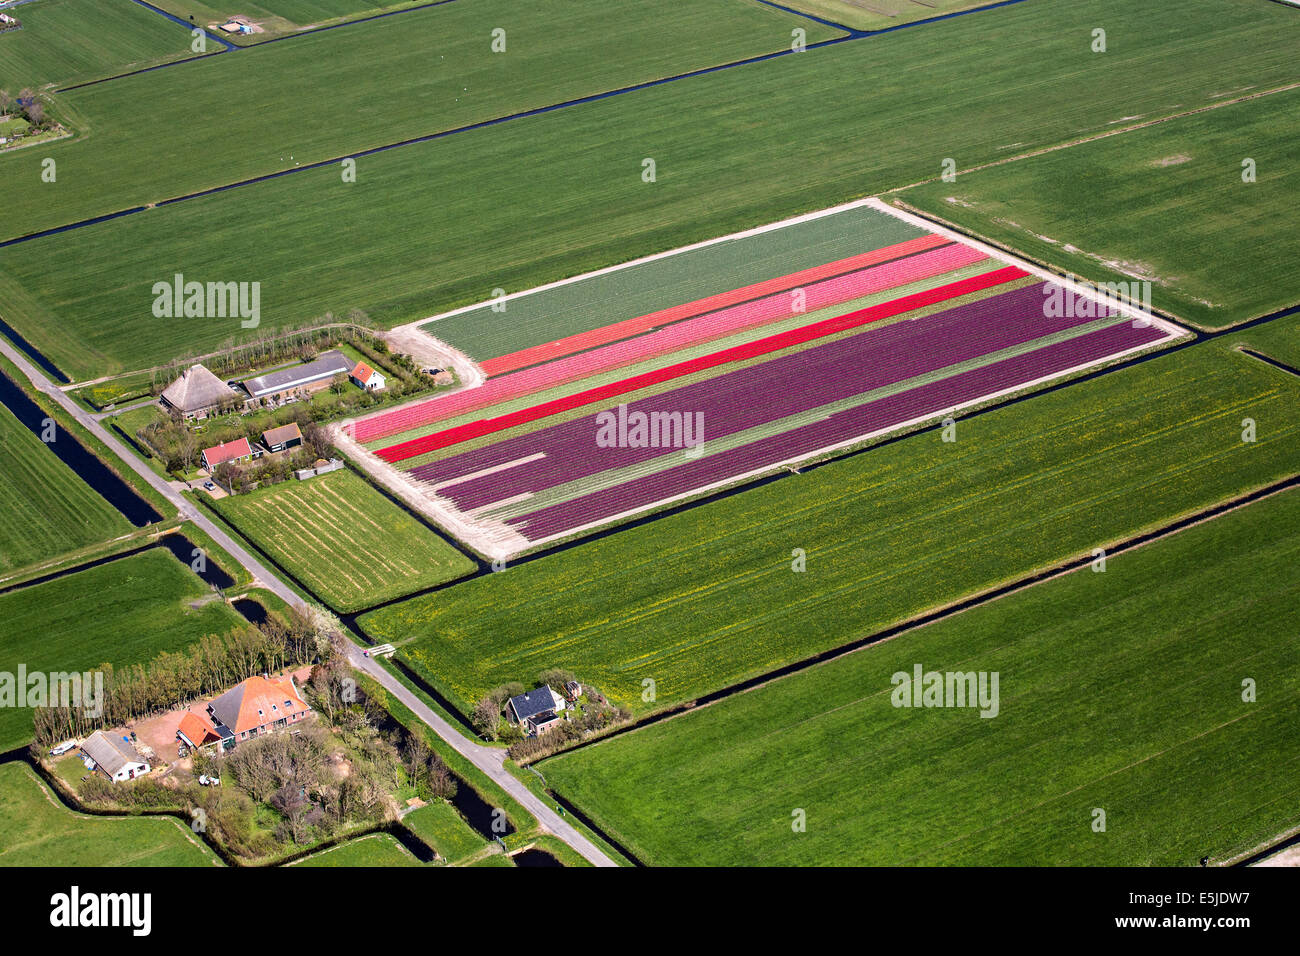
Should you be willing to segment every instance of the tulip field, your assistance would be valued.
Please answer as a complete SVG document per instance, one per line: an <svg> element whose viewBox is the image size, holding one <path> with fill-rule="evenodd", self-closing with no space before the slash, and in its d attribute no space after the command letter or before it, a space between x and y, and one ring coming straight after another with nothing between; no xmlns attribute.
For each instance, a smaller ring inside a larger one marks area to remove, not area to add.
<svg viewBox="0 0 1300 956"><path fill-rule="evenodd" d="M830 237L841 251L856 238L863 248L825 262L779 273L780 262L766 261L767 271L734 288L720 275L707 295L626 317L619 316L620 293L606 299L593 287L593 301L610 304L556 324L567 333L538 343L537 317L545 314L546 289L529 306L516 350L498 333L487 356L473 356L485 376L483 383L362 418L351 426L353 436L377 461L397 469L413 488L471 526L509 531L517 551L532 549L916 426L1054 378L1169 342L1182 331L1070 293L1069 309L1049 308L1056 285L967 243L897 221L883 211L859 206L797 225L812 244ZM641 264L619 271L619 291L638 287ZM684 254L678 268L694 271L709 263L697 250ZM450 338L468 327L462 313L449 323ZM479 310L477 322L514 320L508 307L501 319ZM665 265L656 261L653 281L661 282ZM442 330L437 319L424 327L435 335Z"/></svg>

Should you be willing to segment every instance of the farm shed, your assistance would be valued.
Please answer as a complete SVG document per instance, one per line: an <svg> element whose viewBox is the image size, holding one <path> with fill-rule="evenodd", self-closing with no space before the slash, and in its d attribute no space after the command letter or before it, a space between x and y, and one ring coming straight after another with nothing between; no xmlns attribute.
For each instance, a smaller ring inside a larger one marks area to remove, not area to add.
<svg viewBox="0 0 1300 956"><path fill-rule="evenodd" d="M302 436L299 426L295 421L288 424L267 430L262 434L262 443L269 452L278 452L302 445Z"/></svg>
<svg viewBox="0 0 1300 956"><path fill-rule="evenodd" d="M96 731L80 746L88 768L103 773L111 782L122 782L148 773L151 767L140 755L130 741L118 735L111 735L103 731Z"/></svg>
<svg viewBox="0 0 1300 956"><path fill-rule="evenodd" d="M349 373L353 368L354 363L338 350L328 350L311 362L247 379L239 383L252 399L282 396L295 391L311 392L328 386L336 375Z"/></svg>
<svg viewBox="0 0 1300 956"><path fill-rule="evenodd" d="M215 752L223 737L209 719L204 715L190 711L185 713L180 722L176 737L192 750L205 750Z"/></svg>
<svg viewBox="0 0 1300 956"><path fill-rule="evenodd" d="M205 449L202 453L202 460L204 467L211 471L221 464L227 462L251 459L255 455L246 437Z"/></svg>
<svg viewBox="0 0 1300 956"><path fill-rule="evenodd" d="M328 462L322 459L318 459L311 468L297 469L294 473L296 479L301 481L336 471L344 467L344 462L340 459L330 459Z"/></svg>
<svg viewBox="0 0 1300 956"><path fill-rule="evenodd" d="M371 391L382 389L386 387L386 379L382 374L364 362L358 362L351 372L349 377L354 384L363 389Z"/></svg>
<svg viewBox="0 0 1300 956"><path fill-rule="evenodd" d="M197 364L181 373L180 377L163 391L161 399L163 405L178 410L186 417L201 417L225 404L241 401L242 396L219 379L203 365Z"/></svg>

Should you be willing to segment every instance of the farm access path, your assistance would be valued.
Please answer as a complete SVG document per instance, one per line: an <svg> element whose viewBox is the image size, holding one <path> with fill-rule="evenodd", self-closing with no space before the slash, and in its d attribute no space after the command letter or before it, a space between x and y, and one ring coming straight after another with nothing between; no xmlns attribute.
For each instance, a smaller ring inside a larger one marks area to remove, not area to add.
<svg viewBox="0 0 1300 956"><path fill-rule="evenodd" d="M353 666L367 674L405 705L456 751L467 759L534 816L545 829L566 843L595 866L615 867L617 864L504 768L505 752L473 742L429 707L373 659L363 655L361 646L348 636L349 657ZM48 396L176 508L181 518L192 522L206 533L250 573L254 585L265 588L292 606L303 605L302 599L261 562L229 534L190 503L166 480L140 461L91 414L81 408L10 343L0 337L0 352L15 365L37 390Z"/></svg>

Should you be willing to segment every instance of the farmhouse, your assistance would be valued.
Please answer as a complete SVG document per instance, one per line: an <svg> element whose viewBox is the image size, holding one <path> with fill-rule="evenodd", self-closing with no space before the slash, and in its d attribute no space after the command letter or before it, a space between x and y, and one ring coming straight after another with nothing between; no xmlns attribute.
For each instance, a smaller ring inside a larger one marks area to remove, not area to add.
<svg viewBox="0 0 1300 956"><path fill-rule="evenodd" d="M507 718L530 736L538 736L557 726L563 719L556 713L565 709L566 701L547 684L528 692L511 698L506 705Z"/></svg>
<svg viewBox="0 0 1300 956"><path fill-rule="evenodd" d="M262 434L262 444L270 452L274 453L300 446L302 442L302 436L299 426L295 421L288 424L267 430Z"/></svg>
<svg viewBox="0 0 1300 956"><path fill-rule="evenodd" d="M363 362L358 362L350 373L350 380L359 387L369 391L380 390L386 387L386 381L383 375Z"/></svg>
<svg viewBox="0 0 1300 956"><path fill-rule="evenodd" d="M280 398L295 392L305 394L316 391L328 386L336 375L350 373L354 364L339 350L328 350L311 362L248 379L239 383L251 398Z"/></svg>
<svg viewBox="0 0 1300 956"><path fill-rule="evenodd" d="M202 453L202 463L210 472L222 463L241 460L247 460L253 458L255 454L246 437L205 449Z"/></svg>
<svg viewBox="0 0 1300 956"><path fill-rule="evenodd" d="M186 417L203 417L222 406L242 402L242 396L219 379L201 364L196 364L187 370L162 393L161 400L163 405L181 412Z"/></svg>
<svg viewBox="0 0 1300 956"><path fill-rule="evenodd" d="M121 782L146 774L150 771L150 766L127 739L101 731L96 731L80 746L87 768L104 774L111 782Z"/></svg>
<svg viewBox="0 0 1300 956"><path fill-rule="evenodd" d="M250 678L215 699L208 707L208 714L219 735L225 729L230 735L224 747L231 750L235 743L286 728L301 721L312 710L302 698L291 675L273 680L264 676Z"/></svg>
<svg viewBox="0 0 1300 956"><path fill-rule="evenodd" d="M228 729L222 734L206 715L187 711L182 718L176 734L177 738L191 750L215 753L224 740L234 739Z"/></svg>

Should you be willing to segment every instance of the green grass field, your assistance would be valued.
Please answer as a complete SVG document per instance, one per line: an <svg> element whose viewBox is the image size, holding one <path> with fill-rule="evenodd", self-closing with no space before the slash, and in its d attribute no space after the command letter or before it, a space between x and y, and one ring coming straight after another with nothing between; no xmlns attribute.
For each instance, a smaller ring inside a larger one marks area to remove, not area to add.
<svg viewBox="0 0 1300 956"><path fill-rule="evenodd" d="M402 823L423 841L437 851L439 855L450 864L463 860L484 850L489 845L459 814L452 805L444 801L434 801L402 817Z"/></svg>
<svg viewBox="0 0 1300 956"><path fill-rule="evenodd" d="M291 865L307 867L413 867L422 865L391 834L377 833L351 840L326 850L311 855Z"/></svg>
<svg viewBox="0 0 1300 956"><path fill-rule="evenodd" d="M993 0L927 0L923 3L912 0L824 0L789 0L784 5L852 28L864 30L878 30L959 11L988 5Z"/></svg>
<svg viewBox="0 0 1300 956"><path fill-rule="evenodd" d="M960 167L1106 130L1123 116L1168 114L1213 102L1226 72L1236 84L1266 88L1295 79L1286 38L1300 38L1300 18L1279 4L1190 1L1173 8L1135 9L1124 0L1099 0L1087 5L1039 1L717 73L365 158L354 184L341 183L337 167L316 170L7 248L0 274L4 319L77 378L159 363L181 351L213 348L240 334L237 321L162 321L151 315L151 285L165 275L262 281L263 330L360 307L378 323L394 325L487 298L497 286L512 291L934 176L951 153ZM124 198L115 168L80 168L66 188ZM1111 53L1092 55L1085 39L1099 15L1110 25ZM194 155L194 140L161 143L149 162L160 169L171 165L170 149ZM647 156L657 161L657 182L643 183L641 162ZM237 138L213 149L225 168L231 150L247 146ZM252 58L317 39L305 38L250 52ZM183 74L219 65L219 58L170 71ZM961 98L934 95L936 88L962 88Z"/></svg>
<svg viewBox="0 0 1300 956"><path fill-rule="evenodd" d="M13 763L0 766L0 866L45 867L107 867L138 866L161 867L220 865L215 855L177 819L153 817L105 817L80 815L65 808L26 764Z"/></svg>
<svg viewBox="0 0 1300 956"><path fill-rule="evenodd" d="M457 578L474 570L473 562L352 472L341 471L302 482L289 481L214 503L216 508L244 534L337 611L351 612Z"/></svg>
<svg viewBox="0 0 1300 956"><path fill-rule="evenodd" d="M1150 280L1154 306L1205 328L1219 328L1300 302L1300 280L1293 266L1300 255L1300 235L1279 226L1281 211L1300 204L1300 175L1292 161L1293 145L1300 133L1300 89L1238 103L1147 128L959 176L955 183L934 182L901 193L902 200L977 234L1094 281ZM1256 182L1242 182L1244 157L1256 161Z"/></svg>
<svg viewBox="0 0 1300 956"><path fill-rule="evenodd" d="M4 407L0 405L0 572L7 572L132 530L130 524L109 502L92 489Z"/></svg>
<svg viewBox="0 0 1300 956"><path fill-rule="evenodd" d="M596 0L463 0L454 3L204 60L65 93L58 100L83 138L53 146L37 157L24 150L0 158L0 180L40 182L41 161L49 156L58 163L58 183L7 196L1 239L211 187L684 72L788 48L794 16L744 0L699 0L687 5L662 0L614 5ZM491 52L491 30L507 30L506 53ZM174 33L187 52L189 37L182 28L141 10ZM374 157L359 161L356 186L367 183ZM833 29L816 27L809 36L815 41L838 35ZM338 166L331 166L328 179L344 186Z"/></svg>
<svg viewBox="0 0 1300 956"><path fill-rule="evenodd" d="M637 713L683 701L865 635L924 611L1126 536L1300 470L1300 423L1294 414L1300 381L1218 343L1207 343L958 423L956 443L942 443L937 432L924 433L827 466L545 557L423 599L414 599L362 617L360 623L376 641L416 640L398 650L402 658L457 706L468 708L484 691L509 680L527 680L548 667L567 667ZM1245 416L1257 420L1257 442L1240 441ZM792 550L806 551L806 572L791 571ZM644 679L655 681L656 701L642 700Z"/></svg>
<svg viewBox="0 0 1300 956"><path fill-rule="evenodd" d="M21 88L73 84L194 55L190 49L191 37L179 26L129 0L42 0L7 11L22 22L22 29L0 35L0 87L16 95Z"/></svg>
<svg viewBox="0 0 1300 956"><path fill-rule="evenodd" d="M1233 344L1250 348L1295 368L1300 369L1300 314L1279 318L1252 329L1232 333L1226 340Z"/></svg>
<svg viewBox="0 0 1300 956"><path fill-rule="evenodd" d="M195 608L190 604L208 597L212 591L165 550L157 549L0 596L0 619L6 623L0 642L0 672L16 674L20 664L29 671L64 672L85 671L106 663L117 667L146 662L162 651L182 649L207 634L226 633L247 622L228 605L217 600ZM22 745L31 739L32 717L29 708L0 707L0 753Z"/></svg>
<svg viewBox="0 0 1300 956"><path fill-rule="evenodd" d="M254 3L223 4L217 0L159 0L154 5L176 15L203 25L224 23L232 15L250 17L264 31L247 36L219 34L234 43L243 46L256 44L277 36L323 25L347 21L388 11L421 6L430 0L402 0L395 2L380 0L264 0Z"/></svg>
<svg viewBox="0 0 1300 956"><path fill-rule="evenodd" d="M1080 571L690 714L544 763L547 780L647 863L710 865L863 864L1192 865L1204 854L1218 861L1252 850L1292 826L1300 786L1292 732L1300 713L1300 493L1292 490L1111 560L1104 573ZM1000 711L989 720L970 709L895 708L891 676L919 663L928 671L998 672ZM1106 832L1092 832L1093 807L1106 811ZM1246 677L1257 682L1257 703L1242 701ZM792 830L794 808L806 811L806 833Z"/></svg>

